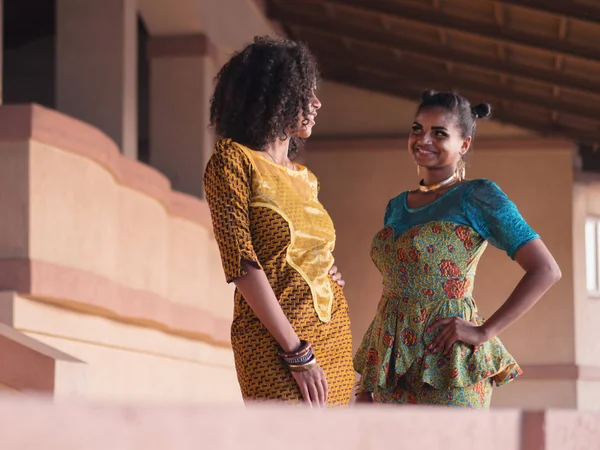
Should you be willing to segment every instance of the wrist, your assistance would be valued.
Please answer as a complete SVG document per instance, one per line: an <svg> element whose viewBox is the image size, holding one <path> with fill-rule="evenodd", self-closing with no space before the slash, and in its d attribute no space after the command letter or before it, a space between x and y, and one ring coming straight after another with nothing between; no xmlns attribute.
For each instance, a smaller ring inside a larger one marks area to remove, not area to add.
<svg viewBox="0 0 600 450"><path fill-rule="evenodd" d="M494 338L497 334L494 329L490 325L488 322L484 322L480 327L483 337L483 342L486 342Z"/></svg>
<svg viewBox="0 0 600 450"><path fill-rule="evenodd" d="M280 346L284 353L294 353L298 351L302 346L302 342L296 335L295 339L291 339L287 341L282 343Z"/></svg>
<svg viewBox="0 0 600 450"><path fill-rule="evenodd" d="M280 356L291 372L303 372L312 369L317 363L311 344L307 341L301 340L299 349L298 349L293 352L281 352Z"/></svg>

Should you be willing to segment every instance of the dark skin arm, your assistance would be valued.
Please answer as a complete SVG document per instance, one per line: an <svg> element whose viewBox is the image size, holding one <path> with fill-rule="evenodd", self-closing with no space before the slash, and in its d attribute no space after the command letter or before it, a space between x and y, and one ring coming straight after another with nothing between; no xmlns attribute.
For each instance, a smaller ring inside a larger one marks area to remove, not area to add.
<svg viewBox="0 0 600 450"><path fill-rule="evenodd" d="M264 271L247 262L243 262L246 275L235 280L235 284L255 314L279 344L284 351L292 352L300 348L300 340L284 313ZM327 399L328 387L325 374L318 364L310 370L302 372L291 372L301 390L303 397L309 405L315 404L324 407ZM343 287L345 283L335 265L330 270L333 280Z"/></svg>
<svg viewBox="0 0 600 450"><path fill-rule="evenodd" d="M457 317L441 319L432 325L431 329L443 327L441 332L428 349L434 353L441 351L448 355L456 341L461 341L475 346L480 345L498 335L529 311L541 298L561 277L561 272L555 260L545 245L540 239L535 239L524 246L515 254L515 261L525 270L525 274L504 304L481 326Z"/></svg>

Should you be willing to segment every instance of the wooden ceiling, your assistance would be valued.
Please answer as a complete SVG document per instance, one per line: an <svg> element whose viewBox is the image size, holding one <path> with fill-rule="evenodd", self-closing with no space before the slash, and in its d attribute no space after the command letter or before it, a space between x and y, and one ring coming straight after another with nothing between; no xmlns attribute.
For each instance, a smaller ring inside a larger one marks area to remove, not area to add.
<svg viewBox="0 0 600 450"><path fill-rule="evenodd" d="M284 0L268 0L266 4L269 18L277 22L294 38L307 42L318 58L327 79L416 101L424 89L456 89L474 102L486 101L493 104L493 119L545 134L570 138L584 147L597 148L600 143L600 0Z"/></svg>

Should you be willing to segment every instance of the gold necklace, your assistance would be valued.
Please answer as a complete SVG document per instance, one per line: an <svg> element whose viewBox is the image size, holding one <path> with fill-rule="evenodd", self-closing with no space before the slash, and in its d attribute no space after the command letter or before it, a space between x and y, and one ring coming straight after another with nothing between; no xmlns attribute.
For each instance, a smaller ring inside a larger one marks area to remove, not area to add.
<svg viewBox="0 0 600 450"><path fill-rule="evenodd" d="M458 180L456 173L453 173L450 177L438 183L428 186L423 183L423 180L420 181L418 188L420 192L429 193L433 192L448 186L452 184Z"/></svg>
<svg viewBox="0 0 600 450"><path fill-rule="evenodd" d="M295 170L295 166L294 168L289 167L289 165L284 165L277 162L269 152L265 150L265 152L271 159L274 163L278 165L291 170Z"/></svg>

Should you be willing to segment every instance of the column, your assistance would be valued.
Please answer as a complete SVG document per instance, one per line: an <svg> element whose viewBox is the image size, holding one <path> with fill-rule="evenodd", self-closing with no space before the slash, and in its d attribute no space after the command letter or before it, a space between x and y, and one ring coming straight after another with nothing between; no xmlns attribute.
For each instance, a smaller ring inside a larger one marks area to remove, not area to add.
<svg viewBox="0 0 600 450"><path fill-rule="evenodd" d="M3 41L4 33L4 7L3 0L0 0L0 105L3 104L4 82L4 67L3 63L4 55L4 39Z"/></svg>
<svg viewBox="0 0 600 450"><path fill-rule="evenodd" d="M209 119L209 104L213 89L213 81L217 68L215 49L205 35L198 34L191 35L152 37L149 42L148 51L150 62L150 164L165 174L170 179L174 189L199 197L204 197L202 178L206 164L211 154L214 143L214 133L208 129Z"/></svg>
<svg viewBox="0 0 600 450"><path fill-rule="evenodd" d="M56 81L56 101L58 110L96 126L109 135L119 146L123 154L132 159L137 159L137 57L137 0L57 0Z"/></svg>

